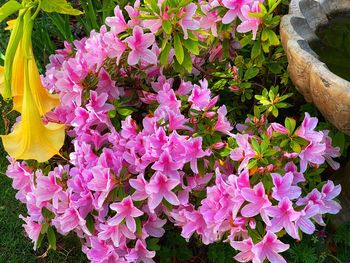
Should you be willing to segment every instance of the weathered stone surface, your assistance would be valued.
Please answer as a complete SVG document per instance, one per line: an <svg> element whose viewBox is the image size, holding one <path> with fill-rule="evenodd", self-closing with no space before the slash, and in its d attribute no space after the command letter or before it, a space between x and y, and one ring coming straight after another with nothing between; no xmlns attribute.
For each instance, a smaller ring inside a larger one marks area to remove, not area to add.
<svg viewBox="0 0 350 263"><path fill-rule="evenodd" d="M331 72L323 62L319 61L318 56L310 47L308 43L317 37L315 33L317 27L328 23L327 14L343 11L350 11L350 0L291 0L289 14L282 18L280 31L281 33L282 44L287 53L289 64L288 69L293 82L308 102L312 102L330 122L343 132L350 134L350 83Z"/></svg>

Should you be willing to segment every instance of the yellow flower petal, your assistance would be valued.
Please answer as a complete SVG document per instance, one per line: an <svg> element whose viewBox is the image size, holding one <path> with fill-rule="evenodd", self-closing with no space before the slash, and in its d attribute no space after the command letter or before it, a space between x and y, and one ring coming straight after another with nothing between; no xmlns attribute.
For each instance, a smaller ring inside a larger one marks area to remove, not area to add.
<svg viewBox="0 0 350 263"><path fill-rule="evenodd" d="M16 19L12 19L14 20L8 20L7 23L8 26L4 29L6 30L12 30L13 29L16 22Z"/></svg>
<svg viewBox="0 0 350 263"><path fill-rule="evenodd" d="M34 100L37 105L40 115L43 116L43 115L59 105L59 99L57 95L50 94L47 90L43 87L38 69L32 52L32 48L30 48L32 57L28 63L30 88L32 92ZM23 45L22 41L21 41L16 51L12 71L12 87L13 105L13 109L19 112L21 112L23 97L24 75L24 64L26 59L24 54Z"/></svg>
<svg viewBox="0 0 350 263"><path fill-rule="evenodd" d="M55 155L58 154L60 149L63 145L65 136L64 125L52 123L45 125L43 124L39 110L32 94L29 80L25 81L22 108L22 119L14 128L13 132L8 135L1 136L3 143L5 149L12 158L17 159L33 159L41 162L45 162ZM27 77L25 73L25 77L32 78L31 74Z"/></svg>

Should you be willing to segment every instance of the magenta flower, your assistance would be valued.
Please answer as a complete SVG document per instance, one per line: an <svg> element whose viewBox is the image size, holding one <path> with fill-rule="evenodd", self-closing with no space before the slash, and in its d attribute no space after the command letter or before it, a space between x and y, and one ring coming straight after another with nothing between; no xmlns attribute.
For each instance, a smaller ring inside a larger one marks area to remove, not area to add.
<svg viewBox="0 0 350 263"><path fill-rule="evenodd" d="M278 263L287 263L287 262L282 256L277 253L285 252L288 248L289 250L289 245L281 242L273 232L267 231L267 232L262 241L261 241L254 246L252 250L256 257L253 262L256 263L263 263L266 258L269 262Z"/></svg>
<svg viewBox="0 0 350 263"><path fill-rule="evenodd" d="M128 45L131 49L131 50L128 56L128 64L132 66L132 65L136 65L140 60L145 62L149 64L156 64L157 62L157 57L155 53L148 49L148 47L152 46L155 41L155 37L153 33L148 33L144 34L142 28L138 26L135 26L133 30L133 35L125 39L125 40L128 44Z"/></svg>
<svg viewBox="0 0 350 263"><path fill-rule="evenodd" d="M326 145L322 143L314 142L310 142L310 143L306 148L301 151L299 155L300 161L300 172L303 173L305 172L309 163L319 165L324 163L325 162L325 158L324 156L326 148Z"/></svg>
<svg viewBox="0 0 350 263"><path fill-rule="evenodd" d="M230 134L230 132L233 128L228 120L226 116L227 114L227 110L225 105L222 105L217 111L218 115L218 119L214 127L214 130L219 131L223 133Z"/></svg>
<svg viewBox="0 0 350 263"><path fill-rule="evenodd" d="M117 64L119 64L120 59L124 52L127 46L126 45L126 44L121 41L116 35L111 32L107 32L103 37L103 42L106 44L108 52L108 57L111 58L117 58Z"/></svg>
<svg viewBox="0 0 350 263"><path fill-rule="evenodd" d="M217 23L220 22L221 19L219 15L218 16L218 11L210 11L216 6L212 6L208 4L209 5L203 5L201 8L202 11L205 15L201 17L200 22L200 24L201 28L206 29L210 29L213 36L217 37L218 36L217 31Z"/></svg>
<svg viewBox="0 0 350 263"><path fill-rule="evenodd" d="M34 191L34 195L36 196L36 201L39 206L41 202L48 201L54 198L55 195L59 193L62 189L62 187L61 186L57 184L55 176L53 172L50 172L48 176L46 176L41 173L36 172L36 187Z"/></svg>
<svg viewBox="0 0 350 263"><path fill-rule="evenodd" d="M261 216L265 223L268 225L270 224L270 220L267 216L266 211L267 208L271 207L271 203L268 198L269 197L265 194L265 190L263 185L261 182L256 185L255 185L253 189L248 188L244 188L241 190L241 194L245 200L249 202L249 204L248 204L242 208L241 212L242 216L249 218L249 217L253 217L259 214L259 212Z"/></svg>
<svg viewBox="0 0 350 263"><path fill-rule="evenodd" d="M176 195L171 190L175 188L179 183L179 181L178 180L170 179L162 173L160 172L156 172L152 177L149 184L146 187L146 192L149 194L148 205L151 211L152 211L160 204L163 199L163 198L173 205L179 205L180 203Z"/></svg>
<svg viewBox="0 0 350 263"><path fill-rule="evenodd" d="M197 110L203 110L209 105L211 97L211 92L209 88L208 90L208 84L207 80L202 80L204 81L200 82L200 86L196 85L195 84L191 94L188 99L188 102L192 103L192 108L196 109Z"/></svg>
<svg viewBox="0 0 350 263"><path fill-rule="evenodd" d="M164 150L162 154L160 155L159 160L154 163L151 168L154 170L163 172L165 174L168 176L173 177L177 177L178 173L177 170L182 168L183 167L183 163L174 161L171 155L169 154L168 150Z"/></svg>
<svg viewBox="0 0 350 263"><path fill-rule="evenodd" d="M255 255L253 251L252 250L254 246L254 244L251 238L240 241L231 241L230 243L233 248L239 251L241 251L233 258L236 260L240 262L248 262L254 259Z"/></svg>
<svg viewBox="0 0 350 263"><path fill-rule="evenodd" d="M155 214L150 214L148 219L144 225L143 226L143 227L147 233L148 234L151 236L160 238L161 237L164 235L165 231L163 228L167 221L166 219L161 219Z"/></svg>
<svg viewBox="0 0 350 263"><path fill-rule="evenodd" d="M301 126L296 132L299 136L309 141L314 142L319 142L321 141L323 137L323 133L321 132L315 131L316 125L317 127L318 119L315 117L310 117L309 113L306 112L305 115L304 119Z"/></svg>
<svg viewBox="0 0 350 263"><path fill-rule="evenodd" d="M295 225L295 221L300 218L300 212L295 211L292 206L292 202L287 198L289 197L285 197L279 202L278 206L276 206L270 207L266 209L266 213L270 216L274 218L272 219L271 220L271 224L267 229L275 233L278 232L284 228L289 235L295 239L300 239L299 236L297 229Z"/></svg>
<svg viewBox="0 0 350 263"><path fill-rule="evenodd" d="M252 31L253 35L253 40L255 40L257 32L261 23L261 18L258 18L250 16L250 13L260 13L260 10L259 1L255 1L251 7L247 5L242 6L241 11L243 19L244 18L242 23L238 25L237 30L237 32L244 33L251 31Z"/></svg>
<svg viewBox="0 0 350 263"><path fill-rule="evenodd" d="M325 158L327 163L335 170L339 169L340 165L339 163L334 161L332 158L335 158L340 156L340 148L338 147L333 147L332 144L332 138L328 136L329 131L323 131L324 136L323 139L324 144L325 142L326 147L324 155Z"/></svg>
<svg viewBox="0 0 350 263"><path fill-rule="evenodd" d="M228 24L232 22L236 17L242 17L241 9L244 5L248 4L253 1L251 0L223 0L222 2L224 6L225 7L229 9L222 19L222 23L224 24Z"/></svg>
<svg viewBox="0 0 350 263"><path fill-rule="evenodd" d="M100 224L100 228L101 230L98 234L98 238L105 241L112 240L113 244L115 247L119 247L120 245L121 244L125 242L127 238L132 240L136 238L136 236L124 225L116 225L112 226L108 225Z"/></svg>
<svg viewBox="0 0 350 263"><path fill-rule="evenodd" d="M322 199L324 203L327 208L327 213L333 214L337 214L340 211L341 207L339 203L333 200L336 197L340 194L341 190L341 185L334 186L334 183L331 181L329 179L325 185L324 184L321 191L322 197Z"/></svg>
<svg viewBox="0 0 350 263"><path fill-rule="evenodd" d="M118 34L125 31L128 27L127 23L126 23L121 10L119 6L116 6L114 10L115 17L107 17L105 22L106 22L107 25L110 26L113 33Z"/></svg>
<svg viewBox="0 0 350 263"><path fill-rule="evenodd" d="M125 256L128 261L129 262L133 262L137 263L141 262L146 263L152 263L156 262L151 258L155 257L155 251L151 251L147 250L145 243L141 240L139 238L136 242L135 246L134 248L130 250L129 254L128 254Z"/></svg>
<svg viewBox="0 0 350 263"><path fill-rule="evenodd" d="M276 173L271 173L272 178L274 186L272 190L273 190L272 197L277 200L281 202L284 197L288 197L291 200L298 198L301 194L301 188L297 186L292 186L293 178L293 173L289 172L282 176Z"/></svg>
<svg viewBox="0 0 350 263"><path fill-rule="evenodd" d="M25 231L30 239L33 241L34 245L33 249L36 250L37 244L38 239L40 234L41 228L42 227L41 224L35 222L30 218L32 217L26 217L26 218L21 215L19 217L26 222L22 226L24 227Z"/></svg>
<svg viewBox="0 0 350 263"><path fill-rule="evenodd" d="M302 229L300 230L307 234L313 234L315 230L315 226L313 222L312 223L311 218L315 216L319 213L319 209L318 207L313 205L311 201L304 209L300 211L300 215L299 219L297 219L295 223L296 227Z"/></svg>
<svg viewBox="0 0 350 263"><path fill-rule="evenodd" d="M305 178L304 178L303 174L297 171L297 167L293 162L289 162L285 165L284 169L285 173L291 172L292 174L293 172L293 180L292 184L295 185L299 183L300 182L305 182Z"/></svg>
<svg viewBox="0 0 350 263"><path fill-rule="evenodd" d="M236 137L236 141L239 147L232 150L230 154L231 159L235 161L239 161L241 162L238 168L238 173L241 173L243 169L245 169L248 164L249 160L255 156L255 152L252 148L249 142L249 137L251 137L247 134L237 134Z"/></svg>
<svg viewBox="0 0 350 263"><path fill-rule="evenodd" d="M198 172L197 160L206 156L208 156L211 154L209 150L203 151L202 148L202 138L200 137L196 138L192 138L189 142L187 146L187 154L186 158L190 163L191 170L195 173L199 173Z"/></svg>
<svg viewBox="0 0 350 263"><path fill-rule="evenodd" d="M109 220L109 225L110 225L114 226L119 224L125 219L128 229L133 233L135 233L136 229L136 223L134 217L139 217L144 214L143 212L135 207L134 206L133 202L130 196L128 196L118 203L114 203L110 205L111 209L117 212L117 213L114 217Z"/></svg>
<svg viewBox="0 0 350 263"><path fill-rule="evenodd" d="M97 208L101 208L109 193L113 188L115 184L111 172L109 168L104 168L100 166L96 166L91 169L91 170L93 177L91 181L87 183L87 187L91 190L93 191L100 192L99 196L97 200Z"/></svg>
<svg viewBox="0 0 350 263"><path fill-rule="evenodd" d="M180 17L182 17L179 22L179 24L182 28L184 33L184 39L188 39L188 30L195 30L199 29L200 25L199 21L196 20L192 17L195 15L197 7L195 3L190 3L188 6L184 7L178 15Z"/></svg>
<svg viewBox="0 0 350 263"><path fill-rule="evenodd" d="M91 249L89 250L86 249L86 253L89 259L93 262L107 262L106 259L113 251L114 250L112 245L108 245L105 241L101 240L100 240L96 237L91 237L90 239Z"/></svg>
<svg viewBox="0 0 350 263"><path fill-rule="evenodd" d="M86 225L86 221L82 218L77 209L71 207L71 208L66 209L64 214L60 216L55 218L53 223L59 231L65 234L69 233L72 230L79 227L79 225L83 231L90 235L90 233L87 229Z"/></svg>
<svg viewBox="0 0 350 263"><path fill-rule="evenodd" d="M140 201L145 199L149 196L148 195L146 192L146 188L147 182L144 178L144 176L142 173L137 176L137 179L131 179L130 178L129 183L136 191L133 193L132 198L132 199L136 201Z"/></svg>

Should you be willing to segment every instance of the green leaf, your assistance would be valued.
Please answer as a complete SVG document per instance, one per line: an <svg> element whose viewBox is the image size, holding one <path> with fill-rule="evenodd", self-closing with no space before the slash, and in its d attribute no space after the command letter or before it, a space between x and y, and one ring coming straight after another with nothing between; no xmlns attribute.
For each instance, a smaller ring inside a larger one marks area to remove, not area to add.
<svg viewBox="0 0 350 263"><path fill-rule="evenodd" d="M121 116L128 116L132 114L133 112L133 110L128 108L118 108L117 111Z"/></svg>
<svg viewBox="0 0 350 263"><path fill-rule="evenodd" d="M244 75L244 79L247 80L251 79L258 75L259 71L259 69L257 68L249 68L245 73Z"/></svg>
<svg viewBox="0 0 350 263"><path fill-rule="evenodd" d="M172 32L172 25L170 21L168 20L163 20L162 23L162 27L165 32L165 33L170 35Z"/></svg>
<svg viewBox="0 0 350 263"><path fill-rule="evenodd" d="M40 233L43 234L45 234L47 231L49 227L49 224L46 222L44 222L41 227Z"/></svg>
<svg viewBox="0 0 350 263"><path fill-rule="evenodd" d="M190 56L187 50L184 50L184 59L182 65L186 70L187 72L191 73L192 71L192 61Z"/></svg>
<svg viewBox="0 0 350 263"><path fill-rule="evenodd" d="M299 144L293 140L290 142L290 146L295 153L299 153L301 152L301 148Z"/></svg>
<svg viewBox="0 0 350 263"><path fill-rule="evenodd" d="M54 231L52 227L48 228L48 230L47 235L50 247L54 250L56 250L56 236Z"/></svg>
<svg viewBox="0 0 350 263"><path fill-rule="evenodd" d="M199 55L199 52L198 41L195 41L191 39L186 39L185 41L184 39L184 44L185 48L193 54L195 55Z"/></svg>
<svg viewBox="0 0 350 263"><path fill-rule="evenodd" d="M274 31L268 29L267 31L266 29L267 32L270 45L277 46L281 43L280 42L279 39Z"/></svg>
<svg viewBox="0 0 350 263"><path fill-rule="evenodd" d="M253 148L255 152L260 153L260 146L256 139L254 138L253 137L251 141L252 145L252 149Z"/></svg>
<svg viewBox="0 0 350 263"><path fill-rule="evenodd" d="M288 118L288 116L285 120L285 126L288 130L291 135L294 132L296 124L296 121L292 118Z"/></svg>
<svg viewBox="0 0 350 263"><path fill-rule="evenodd" d="M344 150L345 146L345 134L339 131L338 131L332 139L333 139L333 144L334 146L338 146L340 149L340 153L342 154Z"/></svg>
<svg viewBox="0 0 350 263"><path fill-rule="evenodd" d="M65 0L42 0L42 3L41 8L46 12L54 12L58 13L71 15L75 15L75 16L83 14L81 11L73 8L70 3L69 3Z"/></svg>
<svg viewBox="0 0 350 263"><path fill-rule="evenodd" d="M160 61L162 65L166 66L168 65L168 61L169 55L171 48L171 43L167 42L165 46L160 55Z"/></svg>
<svg viewBox="0 0 350 263"><path fill-rule="evenodd" d="M1 22L9 16L17 11L21 8L21 4L16 1L12 0L7 2L2 6L1 5L0 12L0 22Z"/></svg>
<svg viewBox="0 0 350 263"><path fill-rule="evenodd" d="M258 57L261 53L261 49L260 42L258 39L257 42L256 40L251 51L251 58L254 59Z"/></svg>
<svg viewBox="0 0 350 263"><path fill-rule="evenodd" d="M175 34L174 37L174 46L175 56L180 65L181 63L182 65L184 58L184 52L182 44L180 38L178 34Z"/></svg>
<svg viewBox="0 0 350 263"><path fill-rule="evenodd" d="M41 212L44 218L51 220L52 219L55 217L55 214L49 210L45 207L43 207Z"/></svg>
<svg viewBox="0 0 350 263"><path fill-rule="evenodd" d="M86 225L88 229L90 232L91 233L93 234L95 231L95 225L93 216L90 214L88 214L86 218Z"/></svg>

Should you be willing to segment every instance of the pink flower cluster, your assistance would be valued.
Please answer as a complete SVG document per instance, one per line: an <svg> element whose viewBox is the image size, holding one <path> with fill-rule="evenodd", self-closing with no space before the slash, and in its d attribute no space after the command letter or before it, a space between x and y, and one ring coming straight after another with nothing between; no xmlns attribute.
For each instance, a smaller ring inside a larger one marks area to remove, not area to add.
<svg viewBox="0 0 350 263"><path fill-rule="evenodd" d="M169 19L167 8L161 9L162 17L150 20L140 20L139 1L134 7L126 6L130 19L126 22L118 6L115 10L115 17L108 18L106 23L111 29L103 26L100 33L92 32L89 38L69 44L50 59L43 82L60 96L62 104L45 118L67 124L67 149L62 153L70 159L50 163L51 170L38 169L28 163L11 161L6 174L13 179L13 187L18 191L16 198L27 205L28 217L23 217L25 230L36 246L43 225L48 224L61 234L76 233L84 242L83 251L91 262L154 262L155 252L148 249L146 240L150 237L159 238L163 236L165 223L180 227L182 236L188 239L196 233L205 245L222 240L230 243L233 248L239 251L235 259L241 262L262 262L266 259L272 262L286 262L280 253L290 248L276 237L283 229L290 237L300 240L300 231L311 235L315 230L315 224L324 225L322 215L339 213L340 206L334 199L342 190L329 181L319 188L308 191L306 178L308 167L320 165L327 161L335 169L338 165L332 158L339 156L339 149L333 147L327 131L316 131L317 120L307 114L296 135L308 142L299 154L274 144L280 135L289 133L285 127L276 123L269 124L257 134L246 131L235 133L228 119L226 105L218 105L219 98L212 93L205 79L196 84L186 80L165 77L158 61L159 49L155 36L165 19ZM186 39L189 32L202 28L217 34L216 25L221 19L215 11L209 11L221 3L213 1L200 6L205 16L199 17L196 13L197 4L192 3L182 8L179 23ZM239 25L242 31L256 30L260 22L247 16L248 9L255 13L259 6L256 1L225 1L221 2L228 10L222 19L224 23L230 23L238 16L243 22ZM258 156L252 141L262 142L261 133L271 140L271 148L276 154L268 156L272 162L250 170L249 165ZM119 113L124 107L136 110L120 122ZM261 238L255 240L250 234L252 230ZM119 35L128 31L133 33L123 38ZM47 217L43 211L49 211L53 217ZM235 147L228 146L230 140L235 142ZM152 24L153 23L149 33L144 29Z"/></svg>

